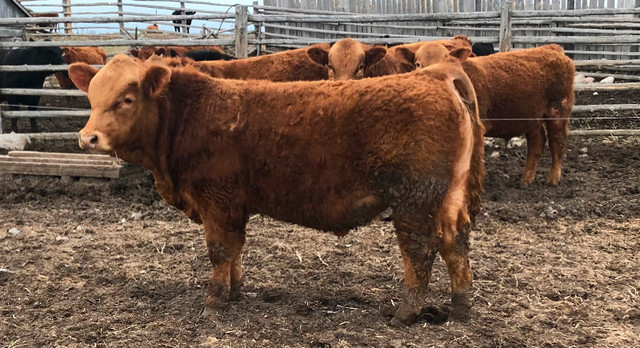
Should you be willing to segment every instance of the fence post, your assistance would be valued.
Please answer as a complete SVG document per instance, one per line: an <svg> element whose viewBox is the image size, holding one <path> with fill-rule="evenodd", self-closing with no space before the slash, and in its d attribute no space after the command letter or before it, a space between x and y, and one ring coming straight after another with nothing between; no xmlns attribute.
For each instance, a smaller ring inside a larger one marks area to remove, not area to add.
<svg viewBox="0 0 640 348"><path fill-rule="evenodd" d="M235 5L235 49L237 58L247 58L247 37L248 15L248 10L247 6L239 5Z"/></svg>
<svg viewBox="0 0 640 348"><path fill-rule="evenodd" d="M501 11L499 35L499 51L502 52L510 51L512 48L512 41L511 18L511 13L512 1L503 1L501 4Z"/></svg>
<svg viewBox="0 0 640 348"><path fill-rule="evenodd" d="M256 50L256 56L261 56L261 50L262 52L260 40L261 42L261 30L262 28L261 23L254 23L255 31L255 36L257 41ZM259 15L259 10L255 7L259 6L259 1L253 1L253 10L255 15Z"/></svg>
<svg viewBox="0 0 640 348"><path fill-rule="evenodd" d="M120 18L124 17L123 16L123 7L122 0L117 0L118 16ZM119 25L120 35L123 35L125 29L124 28L124 22L120 22Z"/></svg>
<svg viewBox="0 0 640 348"><path fill-rule="evenodd" d="M63 15L66 19L66 17L71 17L71 0L62 0L63 8ZM65 31L64 29L65 34L72 34L72 25L69 21L64 24Z"/></svg>

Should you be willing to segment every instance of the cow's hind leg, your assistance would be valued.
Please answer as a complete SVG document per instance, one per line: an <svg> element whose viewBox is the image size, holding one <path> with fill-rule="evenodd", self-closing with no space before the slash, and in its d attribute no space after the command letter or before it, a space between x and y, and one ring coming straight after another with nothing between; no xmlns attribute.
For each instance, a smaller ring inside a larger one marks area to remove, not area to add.
<svg viewBox="0 0 640 348"><path fill-rule="evenodd" d="M535 177L536 172L544 147L546 140L545 132L543 127L541 124L540 127L532 130L526 134L527 144L527 156L522 180L522 184L526 186L531 184Z"/></svg>
<svg viewBox="0 0 640 348"><path fill-rule="evenodd" d="M419 314L424 306L434 260L439 247L439 238L435 230L436 226L423 217L416 219L394 215L393 219L404 265L405 285L405 294L390 324L394 326L403 326L411 324Z"/></svg>
<svg viewBox="0 0 640 348"><path fill-rule="evenodd" d="M562 172L561 174L562 161L566 146L568 131L569 118L570 112L564 113L556 109L552 109L550 117L546 118L545 125L546 125L550 151L552 158L552 162L551 167L546 179L546 184L552 186L557 186L561 178Z"/></svg>
<svg viewBox="0 0 640 348"><path fill-rule="evenodd" d="M211 282L209 285L206 306L208 309L219 308L227 299L230 300L236 299L239 295L239 288L242 282L242 277L241 252L246 238L245 234L244 225L237 227L223 226L215 222L220 220L209 219L209 221L205 221L205 238L208 252L208 256L213 266L213 272Z"/></svg>
<svg viewBox="0 0 640 348"><path fill-rule="evenodd" d="M439 223L442 234L440 252L441 256L446 262L451 281L452 297L452 304L450 309L449 320L462 321L470 320L472 303L469 298L472 279L472 275L470 267L468 254L469 250L470 219L464 208L453 205L444 205L439 217Z"/></svg>

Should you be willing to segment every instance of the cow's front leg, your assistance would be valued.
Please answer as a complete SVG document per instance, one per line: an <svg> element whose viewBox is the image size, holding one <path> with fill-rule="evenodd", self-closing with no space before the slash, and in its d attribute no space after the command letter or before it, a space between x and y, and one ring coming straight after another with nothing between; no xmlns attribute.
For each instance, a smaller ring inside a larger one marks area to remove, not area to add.
<svg viewBox="0 0 640 348"><path fill-rule="evenodd" d="M245 240L245 230L244 223L232 224L225 225L216 222L217 220L207 219L210 221L205 221L205 236L208 253L208 255L213 267L212 279L208 289L208 294L206 302L206 307L210 309L220 308L227 300L236 299L239 295L239 288L242 282L242 260L241 256L242 250Z"/></svg>

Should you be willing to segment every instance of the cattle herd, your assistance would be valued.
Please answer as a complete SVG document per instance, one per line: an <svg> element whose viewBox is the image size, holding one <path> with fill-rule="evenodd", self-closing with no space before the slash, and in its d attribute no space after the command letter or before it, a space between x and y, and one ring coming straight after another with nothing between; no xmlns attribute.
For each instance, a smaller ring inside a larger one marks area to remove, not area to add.
<svg viewBox="0 0 640 348"><path fill-rule="evenodd" d="M189 218L204 225L206 245L213 270L205 306L210 310L238 297L243 278L242 259L246 225L251 214L259 214L340 235L366 223L390 207L404 266L406 290L390 324L400 326L411 324L423 308L434 260L438 252L446 263L451 283L451 320L467 320L471 314L471 272L468 254L470 230L479 211L484 176L484 136L507 138L524 135L527 140L527 156L521 183L531 185L547 139L553 161L545 182L552 187L559 184L573 100L574 64L557 44L494 54L492 45L474 45L463 35L450 39L391 46L372 46L350 39L246 59L234 59L217 47L143 47L113 58L100 70L88 64L105 64L104 50L91 48L21 49L4 55L1 65L14 64L16 54L33 64L69 62L68 74L56 74L61 87L75 86L88 93L92 111L86 126L79 132L79 147L91 152L109 154L140 165L152 171L158 191L165 201L183 211ZM37 100L23 99L9 104L37 105ZM35 87L15 79L14 86Z"/></svg>

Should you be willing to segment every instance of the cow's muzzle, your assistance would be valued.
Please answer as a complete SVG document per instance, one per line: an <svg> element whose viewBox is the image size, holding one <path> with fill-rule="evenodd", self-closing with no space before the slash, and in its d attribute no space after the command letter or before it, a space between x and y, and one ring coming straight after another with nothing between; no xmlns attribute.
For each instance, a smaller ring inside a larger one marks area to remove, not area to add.
<svg viewBox="0 0 640 348"><path fill-rule="evenodd" d="M91 151L96 149L98 142L98 135L94 134L84 135L86 134L79 133L79 145L81 149Z"/></svg>

